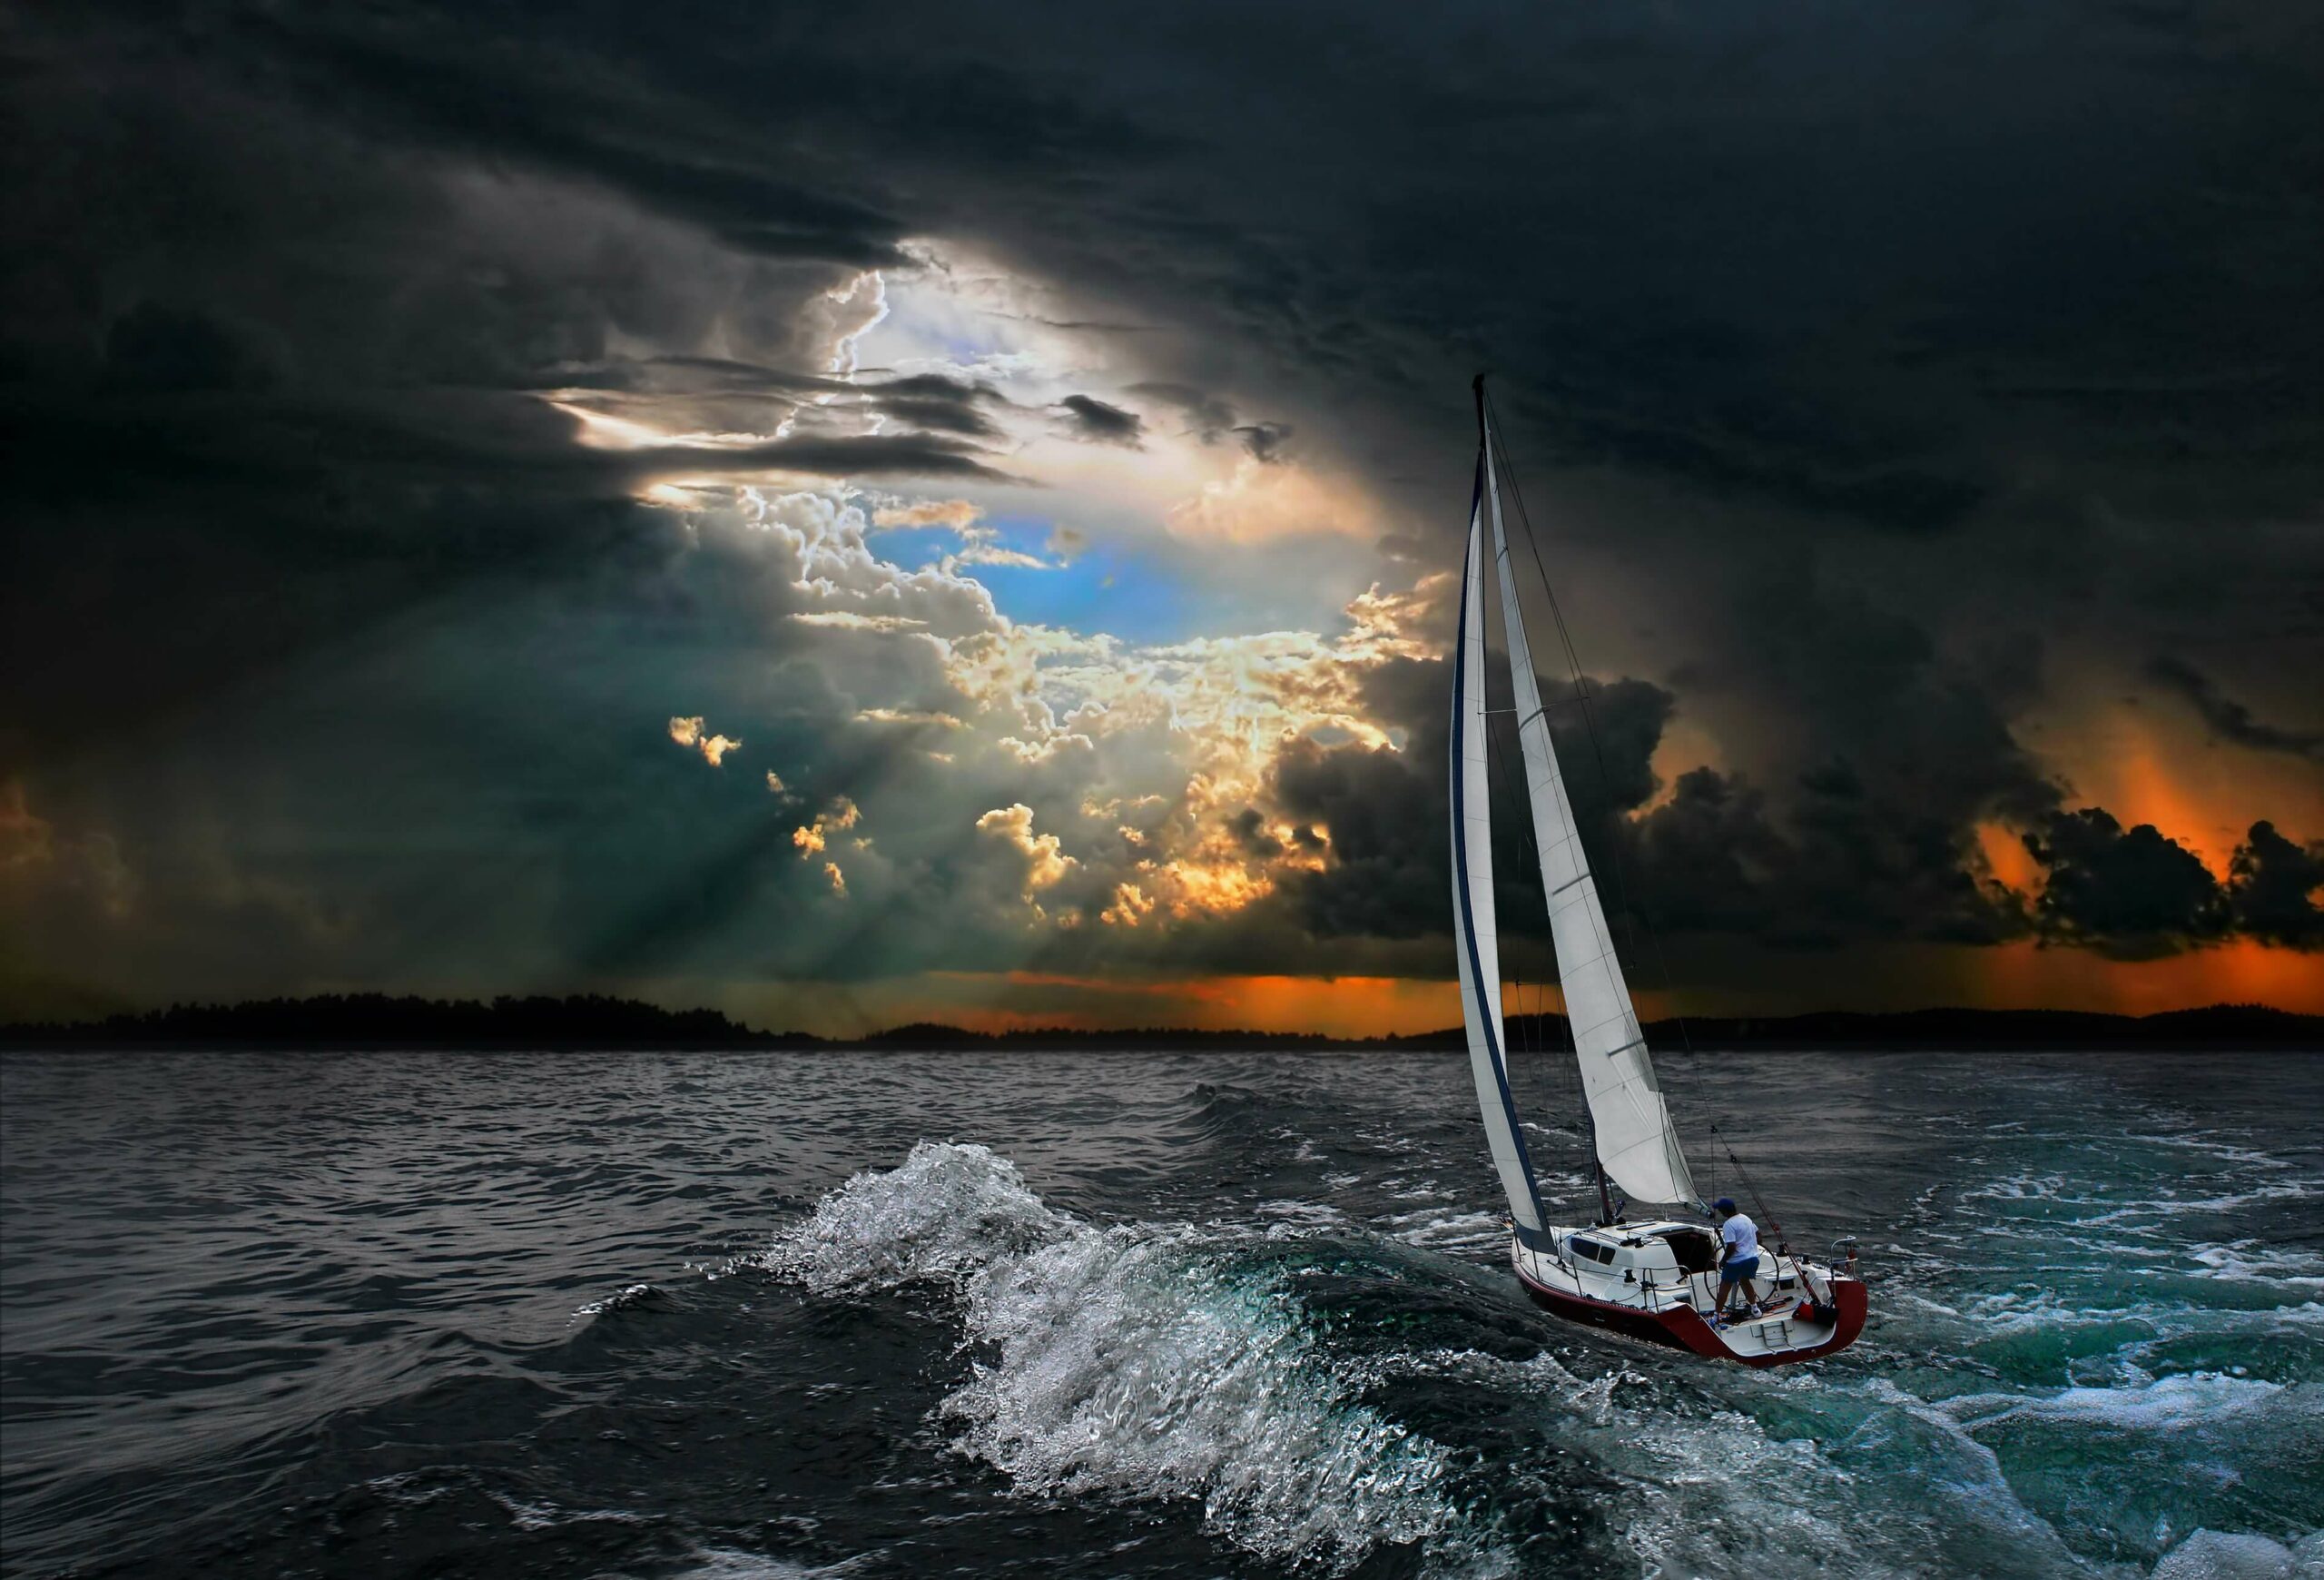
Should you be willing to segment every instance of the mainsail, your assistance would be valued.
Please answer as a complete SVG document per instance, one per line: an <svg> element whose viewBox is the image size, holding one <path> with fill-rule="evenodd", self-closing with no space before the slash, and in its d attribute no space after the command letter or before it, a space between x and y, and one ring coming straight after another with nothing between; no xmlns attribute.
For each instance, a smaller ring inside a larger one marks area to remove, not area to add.
<svg viewBox="0 0 2324 1580"><path fill-rule="evenodd" d="M1481 420L1481 444L1493 530L1495 571L1501 593L1530 805L1565 1006L1591 1117L1598 1156L1608 1178L1630 1197L1654 1202L1692 1202L1694 1188L1617 957L1566 790L1539 689L1510 560L1489 431Z"/></svg>
<svg viewBox="0 0 2324 1580"><path fill-rule="evenodd" d="M1450 756L1453 902L1459 974L1471 1065L1491 1150L1520 1239L1531 1244L1543 1225L1531 1169L1511 1094L1502 1043L1501 993L1493 889L1487 755L1482 585L1482 515L1487 458L1481 452L1462 577L1458 634L1453 653L1453 718Z"/></svg>

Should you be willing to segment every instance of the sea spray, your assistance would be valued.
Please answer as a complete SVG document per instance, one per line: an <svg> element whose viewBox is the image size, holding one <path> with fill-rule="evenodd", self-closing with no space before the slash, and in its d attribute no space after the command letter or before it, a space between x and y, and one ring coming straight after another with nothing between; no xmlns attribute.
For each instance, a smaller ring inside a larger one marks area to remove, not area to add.
<svg viewBox="0 0 2324 1580"><path fill-rule="evenodd" d="M1064 1232L1071 1221L1052 1212L1026 1184L1016 1167L984 1146L921 1141L895 1170L862 1170L822 1200L807 1220L785 1232L757 1261L768 1270L822 1293L885 1289L917 1281L957 1283L999 1257L1021 1253Z"/></svg>
<svg viewBox="0 0 2324 1580"><path fill-rule="evenodd" d="M983 1146L920 1141L896 1170L856 1174L760 1259L765 1268L825 1295L887 1289L921 1281L950 1287L960 1296L965 1342L979 1353L968 1379L940 1407L962 1427L954 1447L1004 1470L1022 1495L1199 1499L1207 1526L1250 1552L1278 1561L1344 1570L1381 1546L1421 1545L1440 1570L1500 1567L1462 1536L1461 1515L1443 1487L1451 1466L1445 1450L1362 1403L1354 1374L1334 1368L1277 1275L1236 1262L1231 1231L1140 1225L1098 1229L1047 1208L1009 1162Z"/></svg>
<svg viewBox="0 0 2324 1580"><path fill-rule="evenodd" d="M970 1427L961 1447L1002 1468L1029 1492L1200 1497L1210 1526L1264 1556L1352 1564L1375 1545L1420 1543L1446 1535L1456 1516L1439 1488L1448 1468L1443 1450L1361 1404L1307 1334L1295 1302L1265 1276L1226 1270L1207 1259L1195 1232L1081 1229L1029 1256L994 1263L968 1285L969 1332L999 1349L944 1406Z"/></svg>

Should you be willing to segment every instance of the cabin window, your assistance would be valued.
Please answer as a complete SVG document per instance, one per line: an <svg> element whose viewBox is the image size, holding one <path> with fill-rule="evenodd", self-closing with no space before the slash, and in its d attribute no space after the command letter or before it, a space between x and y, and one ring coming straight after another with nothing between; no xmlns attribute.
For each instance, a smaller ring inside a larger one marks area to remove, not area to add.
<svg viewBox="0 0 2324 1580"><path fill-rule="evenodd" d="M1611 1264L1614 1259L1613 1248L1601 1242L1577 1236L1569 1242L1576 1254L1585 1259L1602 1264Z"/></svg>

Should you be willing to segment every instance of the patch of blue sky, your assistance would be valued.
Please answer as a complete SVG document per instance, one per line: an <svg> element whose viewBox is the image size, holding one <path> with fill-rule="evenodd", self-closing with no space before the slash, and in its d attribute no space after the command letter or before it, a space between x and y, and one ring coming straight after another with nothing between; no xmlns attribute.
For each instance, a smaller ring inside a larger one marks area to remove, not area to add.
<svg viewBox="0 0 2324 1580"><path fill-rule="evenodd" d="M980 563L961 568L990 590L1000 611L1014 621L1112 636L1127 643L1144 646L1177 642L1200 634L1206 614L1187 583L1151 559L1101 544L1087 545L1067 561L1048 548L1054 524L1039 518L1003 517L983 521L995 547L1027 554L1047 562L1047 568ZM873 529L866 539L875 554L908 569L923 568L960 551L960 540L950 529Z"/></svg>

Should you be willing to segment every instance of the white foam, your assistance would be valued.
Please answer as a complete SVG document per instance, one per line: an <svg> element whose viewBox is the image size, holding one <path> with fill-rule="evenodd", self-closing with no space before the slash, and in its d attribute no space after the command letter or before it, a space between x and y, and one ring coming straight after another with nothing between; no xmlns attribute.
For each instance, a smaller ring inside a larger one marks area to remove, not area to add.
<svg viewBox="0 0 2324 1580"><path fill-rule="evenodd" d="M2192 1276L2243 1282L2324 1288L2324 1257L2280 1247L2265 1247L2253 1239L2243 1239L2222 1244L2202 1244L2191 1249L2188 1253L2204 1270Z"/></svg>
<svg viewBox="0 0 2324 1580"><path fill-rule="evenodd" d="M999 1257L1019 1253L1062 1233L1070 1220L1050 1211L1024 1182L1016 1167L984 1146L921 1141L894 1171L861 1171L822 1200L809 1219L783 1235L757 1261L769 1270L823 1293L872 1291L919 1281L959 1282Z"/></svg>
<svg viewBox="0 0 2324 1580"><path fill-rule="evenodd" d="M1009 1162L981 1147L921 1142L897 1170L854 1176L761 1259L768 1269L825 1293L937 1280L960 1291L966 1340L987 1352L940 1408L963 1427L953 1447L1000 1467L1024 1495L1199 1499L1207 1526L1246 1550L1274 1559L1344 1569L1383 1545L1422 1545L1436 1567L1490 1562L1442 1486L1451 1467L1444 1449L1360 1401L1357 1368L1336 1366L1310 1333L1298 1303L1272 1271L1239 1266L1233 1250L1261 1239L1229 1229L1131 1225L1102 1230L1046 1208Z"/></svg>
<svg viewBox="0 0 2324 1580"><path fill-rule="evenodd" d="M2197 1427L2210 1427L2230 1423L2232 1417L2270 1403L2284 1391L2284 1384L2205 1371L2165 1377L2131 1387L2072 1387L2048 1397L2032 1398L1988 1395L1967 1396L1945 1402L1945 1407L1957 1417L1977 1410L1979 1428L2013 1417L2102 1424L2125 1430L2173 1431Z"/></svg>
<svg viewBox="0 0 2324 1580"><path fill-rule="evenodd" d="M1223 1272L1203 1257L1193 1232L1081 1229L1025 1258L997 1261L968 1285L970 1334L1000 1348L944 1407L970 1427L961 1447L1007 1471L1022 1489L1046 1494L1200 1497L1209 1526L1263 1556L1352 1563L1378 1545L1420 1543L1446 1535L1457 1517L1437 1486L1448 1467L1442 1449L1360 1404L1308 1338L1294 1301L1268 1278Z"/></svg>
<svg viewBox="0 0 2324 1580"><path fill-rule="evenodd" d="M2221 1131L2190 1131L2179 1132L2132 1132L2125 1139L2143 1143L2201 1152L2227 1162L2263 1168L2278 1169L2294 1166L2290 1162L2258 1149L2219 1139Z"/></svg>
<svg viewBox="0 0 2324 1580"><path fill-rule="evenodd" d="M1321 1230L1344 1226L1349 1220L1344 1211L1329 1204L1308 1201L1294 1198L1275 1198L1254 1203L1253 1210L1255 1217L1272 1220L1280 1228L1295 1231L1302 1229Z"/></svg>
<svg viewBox="0 0 2324 1580"><path fill-rule="evenodd" d="M584 1304L575 1311L575 1319L597 1316L606 1312L630 1308L646 1302L659 1291L652 1284L641 1282L632 1284L615 1293Z"/></svg>
<svg viewBox="0 0 2324 1580"><path fill-rule="evenodd" d="M1406 1243L1432 1249L1460 1248L1498 1247L1506 1242L1507 1230L1502 1215L1482 1210L1461 1211L1440 1208L1383 1217L1374 1221L1393 1237Z"/></svg>
<svg viewBox="0 0 2324 1580"><path fill-rule="evenodd" d="M1624 1365L1586 1380L1549 1353L1518 1363L1464 1350L1419 1358L1421 1368L1532 1397L1558 1417L1561 1446L1585 1456L1622 1487L1616 1525L1645 1577L1757 1580L1772 1574L1877 1577L1935 1574L2081 1575L2087 1573L2052 1527L2018 1500L1993 1452L1922 1401L1878 1378L1840 1391L1814 1375L1669 1374ZM1839 1413L1863 1417L1857 1427L1827 1444L1776 1436L1739 1405L1785 1392L1869 1395L1869 1414L1859 1402ZM1915 1486L1927 1489L1942 1512L1865 1498L1867 1486L1890 1482L1905 1466ZM1698 1393L1708 1385L1739 1395L1735 1402Z"/></svg>
<svg viewBox="0 0 2324 1580"><path fill-rule="evenodd" d="M2292 1547L2257 1535L2198 1529L2157 1562L2152 1580L2312 1580L2324 1574L2324 1533L2312 1534Z"/></svg>

